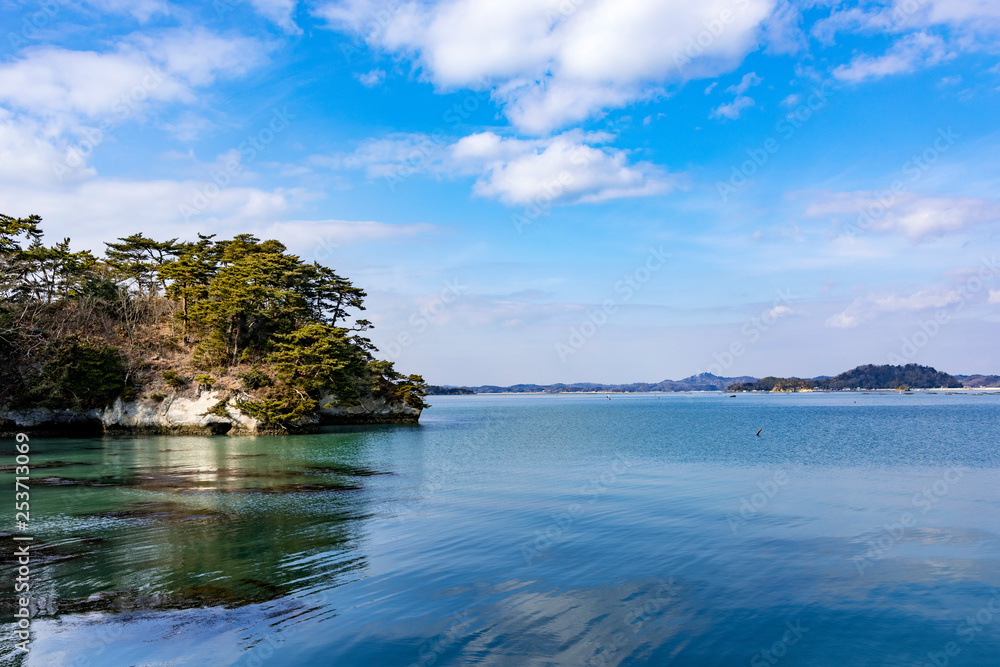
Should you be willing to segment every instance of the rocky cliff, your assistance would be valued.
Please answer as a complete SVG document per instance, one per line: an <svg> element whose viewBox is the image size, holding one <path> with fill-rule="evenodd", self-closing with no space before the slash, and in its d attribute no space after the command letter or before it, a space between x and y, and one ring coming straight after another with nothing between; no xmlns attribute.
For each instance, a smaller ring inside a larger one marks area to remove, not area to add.
<svg viewBox="0 0 1000 667"><path fill-rule="evenodd" d="M422 410L399 403L388 403L382 398L363 400L357 405L346 407L320 407L312 417L286 426L266 424L242 413L237 406L238 402L250 397L232 392L204 391L197 395L169 395L160 400L144 399L126 402L119 398L110 407L81 411L40 408L16 410L0 409L0 435L7 437L20 432L49 437L80 437L107 434L151 434L242 435L281 434L315 432L323 425L380 424L417 423ZM320 402L321 406L331 403L335 397L325 395Z"/></svg>

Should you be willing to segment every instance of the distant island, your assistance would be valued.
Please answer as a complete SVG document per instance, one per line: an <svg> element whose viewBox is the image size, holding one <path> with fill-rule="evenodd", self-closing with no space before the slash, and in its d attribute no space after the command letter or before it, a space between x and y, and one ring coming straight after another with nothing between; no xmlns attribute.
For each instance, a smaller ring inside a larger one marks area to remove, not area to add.
<svg viewBox="0 0 1000 667"><path fill-rule="evenodd" d="M911 364L904 366L885 366L863 365L834 377L800 378L721 377L706 372L677 381L667 380L656 383L604 384L596 383L552 384L548 385L518 384L504 387L491 385L457 387L433 385L428 386L427 395L442 395L507 393L632 393L700 391L776 391L879 389L918 388L977 388L1000 387L1000 375L950 375L929 367Z"/></svg>
<svg viewBox="0 0 1000 667"><path fill-rule="evenodd" d="M22 219L0 214L0 431L76 435L87 433L284 433L309 431L324 423L416 422L424 406L425 384L420 375L400 375L389 361L378 360L373 342L362 335L372 324L354 314L364 310L365 292L331 269L290 254L282 243L241 234L225 241L199 234L196 241L155 240L138 233L109 242L103 255L71 250L69 239L46 246L38 215Z"/></svg>
<svg viewBox="0 0 1000 667"><path fill-rule="evenodd" d="M726 391L779 391L883 389L938 388L962 388L964 385L958 378L930 367L910 364L903 366L880 365L864 365L830 378L821 378L809 379L766 377L755 382L736 383L728 387Z"/></svg>

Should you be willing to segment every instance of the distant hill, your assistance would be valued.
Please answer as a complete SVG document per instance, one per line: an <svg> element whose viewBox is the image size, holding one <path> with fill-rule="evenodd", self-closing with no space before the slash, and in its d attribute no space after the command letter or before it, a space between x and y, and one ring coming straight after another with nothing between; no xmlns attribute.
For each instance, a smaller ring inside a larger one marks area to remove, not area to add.
<svg viewBox="0 0 1000 667"><path fill-rule="evenodd" d="M470 389L459 387L428 385L426 389L426 395L474 395L476 392Z"/></svg>
<svg viewBox="0 0 1000 667"><path fill-rule="evenodd" d="M665 380L655 383L606 384L597 383L520 384L506 386L489 385L456 387L448 386L428 386L427 395L487 394L492 393L622 393L700 391L777 391L864 389L895 389L900 387L923 388L1000 387L1000 375L952 375L938 371L932 367L910 364L905 366L875 365L863 365L835 376L820 376L812 378L783 378L770 376L760 379L751 376L725 377L704 373L679 380Z"/></svg>
<svg viewBox="0 0 1000 667"><path fill-rule="evenodd" d="M821 390L866 389L931 388L943 387L950 388L960 388L964 386L960 380L953 376L930 367L913 364L902 366L876 365L864 365L830 378L805 379L768 377L755 382L734 384L728 387L728 391L792 391L816 389Z"/></svg>
<svg viewBox="0 0 1000 667"><path fill-rule="evenodd" d="M955 378L965 386L974 388L993 387L1000 387L1000 376L994 375L956 375Z"/></svg>
<svg viewBox="0 0 1000 667"><path fill-rule="evenodd" d="M467 393L584 393L592 392L617 393L695 391L724 391L727 386L736 383L754 382L758 379L749 376L731 377L720 377L707 372L677 381L666 380L656 383L606 384L594 383L579 383L567 384L561 383L545 385L533 384L519 384L508 386L485 385L479 386L450 387L432 386L428 387L428 395L457 393L456 389L467 390Z"/></svg>

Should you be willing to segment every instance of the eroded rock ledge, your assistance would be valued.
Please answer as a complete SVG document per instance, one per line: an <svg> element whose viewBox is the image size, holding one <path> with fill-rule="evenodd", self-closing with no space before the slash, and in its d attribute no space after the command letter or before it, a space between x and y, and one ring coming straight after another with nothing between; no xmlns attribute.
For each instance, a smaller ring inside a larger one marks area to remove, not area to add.
<svg viewBox="0 0 1000 667"><path fill-rule="evenodd" d="M389 424L417 423L422 410L400 403L387 403L383 398L362 400L360 404L348 407L322 407L309 419L284 426L263 423L240 412L236 403L251 397L229 392L202 391L198 396L172 395L159 400L143 399L126 402L119 398L110 407L83 412L42 408L11 410L0 408L0 436L9 437L20 432L47 437L79 437L109 434L247 435L310 433L324 425ZM320 405L331 403L335 397L325 395L320 401Z"/></svg>

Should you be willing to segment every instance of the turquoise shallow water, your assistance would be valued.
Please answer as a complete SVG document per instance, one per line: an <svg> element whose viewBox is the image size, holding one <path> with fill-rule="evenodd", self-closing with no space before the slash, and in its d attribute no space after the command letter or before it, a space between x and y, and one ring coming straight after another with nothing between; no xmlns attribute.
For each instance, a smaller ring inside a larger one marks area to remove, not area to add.
<svg viewBox="0 0 1000 667"><path fill-rule="evenodd" d="M9 662L37 665L999 665L1000 657L1000 395L937 394L615 395L434 397L419 426L348 428L293 438L125 438L32 441L32 532L41 543L35 593L40 599L30 655L14 659L7 625L0 650ZM12 441L6 442L3 456L13 464Z"/></svg>

